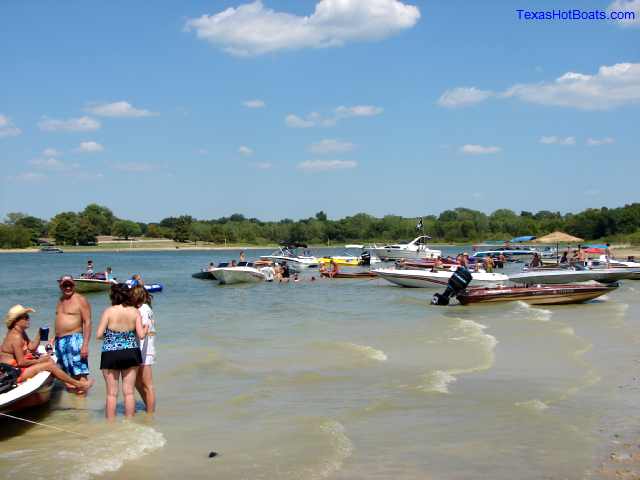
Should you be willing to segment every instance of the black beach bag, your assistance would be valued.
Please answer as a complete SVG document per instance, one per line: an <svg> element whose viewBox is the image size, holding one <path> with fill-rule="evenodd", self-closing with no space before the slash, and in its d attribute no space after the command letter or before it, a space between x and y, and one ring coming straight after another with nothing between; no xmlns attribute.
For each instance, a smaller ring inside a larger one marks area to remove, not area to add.
<svg viewBox="0 0 640 480"><path fill-rule="evenodd" d="M20 375L20 370L10 365L4 363L0 363L0 394L4 393L16 387L17 385L17 380Z"/></svg>

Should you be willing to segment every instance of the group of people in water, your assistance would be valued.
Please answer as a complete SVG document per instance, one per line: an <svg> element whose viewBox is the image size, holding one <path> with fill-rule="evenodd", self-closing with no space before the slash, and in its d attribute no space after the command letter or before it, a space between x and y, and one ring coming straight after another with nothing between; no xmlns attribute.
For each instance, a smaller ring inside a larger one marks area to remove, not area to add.
<svg viewBox="0 0 640 480"><path fill-rule="evenodd" d="M54 337L48 341L48 328L42 329L31 338L27 334L31 317L35 309L21 305L15 305L9 309L4 319L8 331L0 347L0 361L19 370L18 383L33 377L43 371L47 371L65 384L67 390L78 395L85 395L95 381L90 378L89 360L89 346L92 333L92 318L91 307L86 298L75 290L75 281L71 275L63 275L58 281L60 295L56 308ZM135 286L114 282L110 289L111 306L105 309L98 324L95 338L102 341L100 368L106 384L106 418L113 419L116 415L116 403L121 384L124 400L125 416L130 417L135 414L135 389L139 392L148 413L154 412L156 401L151 367L155 364L155 319L151 307L152 297L140 281ZM45 354L37 351L41 341L47 341ZM55 350L56 363L52 355Z"/></svg>

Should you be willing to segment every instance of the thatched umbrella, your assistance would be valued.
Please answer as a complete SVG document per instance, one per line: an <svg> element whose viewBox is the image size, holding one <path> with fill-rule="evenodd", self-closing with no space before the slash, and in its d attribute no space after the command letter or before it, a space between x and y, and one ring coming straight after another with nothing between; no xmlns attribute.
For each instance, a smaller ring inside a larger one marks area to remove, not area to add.
<svg viewBox="0 0 640 480"><path fill-rule="evenodd" d="M583 239L568 234L560 231L556 231L551 233L533 240L532 244L533 243L547 243L556 244L556 256L558 264L560 260L558 256L559 250L559 244L562 243L564 244L577 243L584 241Z"/></svg>
<svg viewBox="0 0 640 480"><path fill-rule="evenodd" d="M584 239L570 235L566 233L557 231L551 233L533 240L533 243L574 243L583 242Z"/></svg>

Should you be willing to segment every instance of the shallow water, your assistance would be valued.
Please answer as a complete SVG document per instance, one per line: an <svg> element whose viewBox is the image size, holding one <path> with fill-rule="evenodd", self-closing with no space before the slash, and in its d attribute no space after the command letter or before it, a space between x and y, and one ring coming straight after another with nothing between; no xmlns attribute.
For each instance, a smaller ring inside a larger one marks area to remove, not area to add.
<svg viewBox="0 0 640 480"><path fill-rule="evenodd" d="M89 362L97 384L85 400L60 391L50 406L22 416L89 436L85 438L1 418L0 423L0 476L7 478L115 478L322 479L397 478L496 479L585 478L600 461L614 435L633 435L639 394L634 376L638 368L638 323L640 282L627 282L602 300L583 305L537 308L521 303L468 307L433 307L428 304L435 290L398 288L380 280L309 280L308 274L300 283L221 286L189 276L202 265L237 257L237 252L177 252L91 253L98 268L110 265L121 279L140 271L148 282L163 282L166 291L155 296L154 311L158 321L158 362L154 369L159 411L153 419L141 413L133 421L108 424L103 420L104 383L99 370L99 343L92 344ZM0 256L0 307L5 310L16 302L36 307L31 328L53 323L58 275L82 271L88 254L5 254ZM89 294L95 326L108 301L105 293ZM250 251L250 259L264 252ZM209 460L210 450L220 455Z"/></svg>

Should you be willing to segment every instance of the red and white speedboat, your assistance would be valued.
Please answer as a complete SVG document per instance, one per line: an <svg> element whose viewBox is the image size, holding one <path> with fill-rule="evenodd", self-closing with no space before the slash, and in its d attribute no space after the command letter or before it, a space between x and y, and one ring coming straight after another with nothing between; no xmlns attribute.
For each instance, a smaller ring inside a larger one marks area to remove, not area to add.
<svg viewBox="0 0 640 480"><path fill-rule="evenodd" d="M604 285L562 284L560 285L544 285L509 287L483 288L469 288L457 294L458 301L464 305L479 303L488 303L510 301L521 301L533 305L559 305L581 303L597 298L617 288L618 284Z"/></svg>

